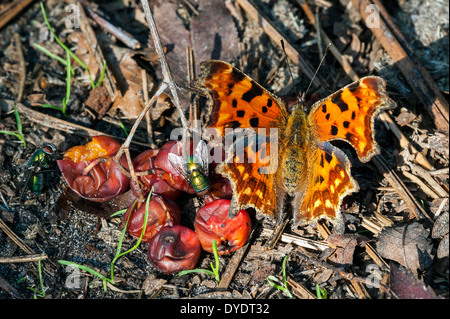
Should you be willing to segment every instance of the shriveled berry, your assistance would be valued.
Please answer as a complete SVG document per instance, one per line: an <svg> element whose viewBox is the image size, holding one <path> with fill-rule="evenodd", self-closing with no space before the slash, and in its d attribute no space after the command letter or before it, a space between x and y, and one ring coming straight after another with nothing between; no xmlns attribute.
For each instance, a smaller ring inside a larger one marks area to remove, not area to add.
<svg viewBox="0 0 450 319"><path fill-rule="evenodd" d="M169 199L174 200L183 192L170 185L167 181L163 179L164 172L163 170L160 174L156 173L152 173L143 176L139 176L138 179L141 185L141 189L144 193L148 193L153 185L153 193L161 195ZM141 153L135 158L133 160L133 164L135 172L141 172L155 169L155 163L154 165L155 158L159 151L159 149L151 149ZM136 194L136 190L132 189Z"/></svg>
<svg viewBox="0 0 450 319"><path fill-rule="evenodd" d="M201 246L198 238L195 232L185 226L177 225L172 227L168 226L162 228L148 243L148 258L151 264L162 273L169 274L181 271L195 268L201 253Z"/></svg>
<svg viewBox="0 0 450 319"><path fill-rule="evenodd" d="M149 201L149 207L147 225L142 241L147 242L159 231L165 226L178 225L181 221L180 212L178 206L170 200L159 195L154 194ZM141 236L144 224L146 202L139 202L136 200L135 204L130 206L124 216L124 221L128 220L127 233L136 238Z"/></svg>
<svg viewBox="0 0 450 319"><path fill-rule="evenodd" d="M82 197L94 201L100 202L107 201L121 194L129 188L130 180L120 169L113 159L119 149L121 144L111 137L103 136L93 136L92 141L84 145L76 146L68 150L64 155L63 160L58 160L57 163L64 179L70 188ZM127 159L123 155L120 160L121 165L128 170Z"/></svg>
<svg viewBox="0 0 450 319"><path fill-rule="evenodd" d="M226 199L218 199L207 204L200 208L197 213L194 224L195 230L202 246L205 251L213 253L212 244L215 239L217 243L218 254L222 255L231 253L242 247L248 239L251 231L251 219L247 211L243 210L239 211L235 217L230 219L228 216L228 212L231 201Z"/></svg>

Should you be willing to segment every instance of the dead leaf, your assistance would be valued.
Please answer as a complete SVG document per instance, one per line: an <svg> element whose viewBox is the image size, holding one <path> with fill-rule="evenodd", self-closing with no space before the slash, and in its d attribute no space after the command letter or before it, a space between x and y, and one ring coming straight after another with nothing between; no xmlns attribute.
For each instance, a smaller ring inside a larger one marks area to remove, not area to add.
<svg viewBox="0 0 450 319"><path fill-rule="evenodd" d="M158 292L163 286L163 285L167 283L167 280L163 279L157 279L155 275L151 274L143 281L142 288L144 291L145 295L149 295L152 296Z"/></svg>
<svg viewBox="0 0 450 319"><path fill-rule="evenodd" d="M212 59L218 59L231 62L239 56L239 40L238 35L233 18L222 0L199 0L198 10L199 14L192 19L191 26L192 42L198 69L201 61Z"/></svg>
<svg viewBox="0 0 450 319"><path fill-rule="evenodd" d="M330 247L335 249L334 252L328 259L332 262L338 267L342 267L346 269L353 264L353 257L356 246L360 246L363 247L367 243L368 239L362 236L354 234L339 234L333 233L328 237L327 241Z"/></svg>
<svg viewBox="0 0 450 319"><path fill-rule="evenodd" d="M434 224L431 237L434 238L442 238L439 244L437 251L437 258L443 258L449 255L449 213L450 212L446 211L437 218Z"/></svg>
<svg viewBox="0 0 450 319"><path fill-rule="evenodd" d="M171 99L169 95L165 93L162 93L158 98L156 102L154 107L150 110L151 114L151 117L154 121L159 119L165 111L173 107L173 105Z"/></svg>
<svg viewBox="0 0 450 319"><path fill-rule="evenodd" d="M395 119L398 125L402 126L406 125L410 123L417 117L414 113L409 111L405 109L402 109L400 113Z"/></svg>
<svg viewBox="0 0 450 319"><path fill-rule="evenodd" d="M449 233L447 233L440 242L437 251L437 257L440 258L448 257L449 255Z"/></svg>
<svg viewBox="0 0 450 319"><path fill-rule="evenodd" d="M90 49L88 44L84 37L82 32L74 31L68 37L68 41L72 43L77 43L77 49L75 54L87 67L92 76L95 77L99 73L100 69L94 55L92 54L92 50ZM83 69L84 74L83 75L84 78L88 78L88 71Z"/></svg>
<svg viewBox="0 0 450 319"><path fill-rule="evenodd" d="M162 44L169 47L166 57L175 82L180 85L186 85L188 80L187 74L186 55L186 47L191 47L194 51L196 68L199 68L200 62L213 58L220 59L231 62L239 56L239 40L233 19L230 13L226 8L222 0L202 0L197 2L196 10L198 15L193 14L183 19L180 15L180 6L176 3L169 1L162 1L154 5L153 12L155 21L162 21L157 25ZM180 91L180 100L182 105L188 106L188 96L185 91ZM149 46L153 46L153 41L149 39Z"/></svg>
<svg viewBox="0 0 450 319"><path fill-rule="evenodd" d="M414 223L388 228L386 228L380 233L377 248L378 253L384 258L393 260L415 273L419 270L423 271L431 266L432 260L431 249L432 251L432 244L429 235L429 231L424 228L423 225L417 222L412 222Z"/></svg>
<svg viewBox="0 0 450 319"><path fill-rule="evenodd" d="M107 56L108 61L118 61L109 65L110 69L116 80L119 90L118 95L115 99L113 104L108 112L110 116L114 117L118 110L128 119L136 119L141 113L144 107L142 88L142 79L141 68L135 58L136 51L127 49L125 48L113 47L113 50ZM145 55L150 56L153 51L147 50Z"/></svg>
<svg viewBox="0 0 450 319"><path fill-rule="evenodd" d="M434 291L431 287L428 287L413 274L411 272L407 272L403 267L397 265L391 261L390 266L390 287L391 291L395 294L398 299L439 299Z"/></svg>
<svg viewBox="0 0 450 319"><path fill-rule="evenodd" d="M107 112L111 104L111 97L108 92L107 88L104 86L99 86L91 90L90 90L88 98L85 102L86 106L88 107L97 113L100 119Z"/></svg>

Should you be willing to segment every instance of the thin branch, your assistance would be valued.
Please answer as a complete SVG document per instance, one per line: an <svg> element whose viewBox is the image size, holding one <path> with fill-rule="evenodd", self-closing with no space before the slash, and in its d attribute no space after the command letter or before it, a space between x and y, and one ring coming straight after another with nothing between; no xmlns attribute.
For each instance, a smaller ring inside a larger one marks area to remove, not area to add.
<svg viewBox="0 0 450 319"><path fill-rule="evenodd" d="M156 52L157 52L160 61L163 77L163 82L167 83L171 92L171 93L175 107L177 108L180 114L180 118L183 129L186 130L188 129L187 121L182 108L181 107L176 85L171 73L159 35L157 29L156 25L154 20L147 0L142 0L141 2L144 9L145 14L147 22L149 26L152 38L154 42Z"/></svg>

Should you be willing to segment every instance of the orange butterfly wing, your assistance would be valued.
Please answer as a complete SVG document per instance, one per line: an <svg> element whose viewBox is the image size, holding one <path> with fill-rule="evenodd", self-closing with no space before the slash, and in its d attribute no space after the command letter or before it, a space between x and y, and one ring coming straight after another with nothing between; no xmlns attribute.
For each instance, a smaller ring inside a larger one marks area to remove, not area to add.
<svg viewBox="0 0 450 319"><path fill-rule="evenodd" d="M350 84L324 99L315 103L312 107L308 117L314 142L309 145L310 153L307 181L307 186L294 199L294 206L297 213L295 217L295 224L302 224L324 218L333 220L338 216L342 199L351 192L358 191L359 187L356 182L351 176L350 163L346 155L328 142L336 139L345 140L353 146L360 160L366 162L370 160L372 156L378 153L378 148L374 138L374 130L373 125L375 117L382 110L396 105L393 101L389 99L385 90L386 85L384 80L378 77L370 76Z"/></svg>
<svg viewBox="0 0 450 319"><path fill-rule="evenodd" d="M296 194L293 201L294 211L298 212L294 216L294 224L304 224L314 222L321 218L325 218L332 221L339 215L342 199L347 195L352 192L358 191L359 187L355 180L352 178L350 169L351 165L347 157L342 151L328 143L318 143L319 147L310 147L310 165L308 172L308 182L305 190Z"/></svg>
<svg viewBox="0 0 450 319"><path fill-rule="evenodd" d="M242 152L230 153L228 160L218 166L217 172L228 177L232 183L233 193L232 202L230 206L229 216L233 217L242 209L253 207L260 214L272 217L276 215L279 203L277 199L275 185L275 170L271 173L265 173L260 169L267 168L269 164L262 164L259 159L262 157L261 153L265 153L269 143L265 141L262 143L248 137L244 137L237 141L234 145L246 144Z"/></svg>
<svg viewBox="0 0 450 319"><path fill-rule="evenodd" d="M226 62L220 61L212 60L201 63L201 67L202 73L198 79L194 81L193 86L199 89L209 96L212 102L212 106L210 112L210 120L207 126L219 130L223 138L226 128L269 128L280 127L286 120L288 115L284 103L246 75Z"/></svg>
<svg viewBox="0 0 450 319"><path fill-rule="evenodd" d="M359 158L362 162L366 162L370 160L372 156L378 154L378 148L374 138L374 132L373 125L375 116L384 109L394 106L396 104L387 96L385 81L381 78L373 76L369 76L350 84L328 97L315 103L312 107L308 117L310 123L316 138L322 141L329 141L338 139L348 141L354 148Z"/></svg>
<svg viewBox="0 0 450 319"><path fill-rule="evenodd" d="M227 133L226 129L249 128L253 129L262 128L283 128L288 116L284 103L246 75L229 64L221 61L212 60L201 63L202 73L198 79L194 81L193 86L209 96L212 103L208 128L213 128L219 131L222 137ZM217 167L217 172L229 178L234 191L229 213L230 217L235 216L240 209L252 207L259 213L267 215L275 215L277 208L277 198L275 188L275 171L265 174L261 169L271 164L259 160L269 152L271 140L265 138L263 142L243 139L239 142L235 142L233 146L240 145L243 152L237 155L231 152L228 160ZM278 161L272 154L271 161Z"/></svg>

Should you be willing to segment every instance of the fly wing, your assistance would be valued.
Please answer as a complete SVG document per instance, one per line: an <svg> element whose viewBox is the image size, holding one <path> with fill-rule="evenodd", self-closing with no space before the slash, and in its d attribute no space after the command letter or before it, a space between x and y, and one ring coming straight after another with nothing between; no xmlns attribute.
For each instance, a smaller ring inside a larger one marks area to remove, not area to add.
<svg viewBox="0 0 450 319"><path fill-rule="evenodd" d="M205 141L201 140L200 141L197 145L196 149L194 153L194 159L198 161L202 168L202 173L206 175L207 177L208 173L209 153L209 149Z"/></svg>
<svg viewBox="0 0 450 319"><path fill-rule="evenodd" d="M189 183L190 178L186 171L186 162L183 158L183 157L171 153L168 154L168 159L170 163L181 176Z"/></svg>

